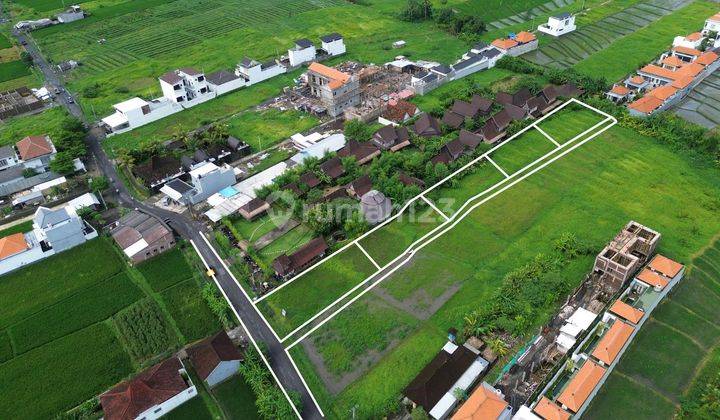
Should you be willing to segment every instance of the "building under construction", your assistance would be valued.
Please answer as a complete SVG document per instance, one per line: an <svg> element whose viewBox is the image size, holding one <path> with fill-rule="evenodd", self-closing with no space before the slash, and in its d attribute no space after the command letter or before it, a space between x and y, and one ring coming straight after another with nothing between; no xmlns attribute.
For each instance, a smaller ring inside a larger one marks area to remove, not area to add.
<svg viewBox="0 0 720 420"><path fill-rule="evenodd" d="M648 260L653 253L661 237L659 233L631 220L622 230L597 256L593 270L567 300L561 309L526 348L495 386L504 393L507 402L516 409L525 403L551 378L553 374L564 361L567 354L571 354L597 321L597 315L604 311L634 275Z"/></svg>

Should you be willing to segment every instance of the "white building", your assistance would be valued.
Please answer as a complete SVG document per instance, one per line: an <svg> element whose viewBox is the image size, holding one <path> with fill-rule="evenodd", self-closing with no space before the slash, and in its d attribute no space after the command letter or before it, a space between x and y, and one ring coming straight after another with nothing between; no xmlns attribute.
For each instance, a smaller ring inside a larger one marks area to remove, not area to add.
<svg viewBox="0 0 720 420"><path fill-rule="evenodd" d="M206 382L209 387L213 387L234 375L238 374L240 363L243 359L238 349L224 330L220 332L203 340L199 343L194 345L187 350L188 355L200 379Z"/></svg>
<svg viewBox="0 0 720 420"><path fill-rule="evenodd" d="M187 67L166 73L159 78L163 96L169 100L181 104L185 109L215 97L208 87L204 73L193 68Z"/></svg>
<svg viewBox="0 0 720 420"><path fill-rule="evenodd" d="M567 320L565 324L560 329L560 333L555 340L559 349L565 352L569 351L575 344L579 335L590 327L598 315L581 307L579 307Z"/></svg>
<svg viewBox="0 0 720 420"><path fill-rule="evenodd" d="M706 19L702 32L703 35L707 35L711 32L720 32L720 12Z"/></svg>
<svg viewBox="0 0 720 420"><path fill-rule="evenodd" d="M57 19L59 23L68 23L79 20L84 19L85 15L79 5L72 5L67 11L62 12L57 15Z"/></svg>
<svg viewBox="0 0 720 420"><path fill-rule="evenodd" d="M246 80L243 78L231 72L225 70L221 70L207 75L206 77L208 88L218 96L241 88L246 86Z"/></svg>
<svg viewBox="0 0 720 420"><path fill-rule="evenodd" d="M262 64L255 60L245 57L237 66L235 72L236 75L245 79L247 86L260 82L284 73L287 71L286 67L278 63L276 59L270 60Z"/></svg>
<svg viewBox="0 0 720 420"><path fill-rule="evenodd" d="M153 122L178 112L184 108L180 105L164 97L149 101L136 97L114 105L115 113L101 120L108 135L122 133Z"/></svg>
<svg viewBox="0 0 720 420"><path fill-rule="evenodd" d="M575 16L566 12L558 15L549 17L547 23L538 26L538 31L557 37L571 32L576 29L575 20Z"/></svg>
<svg viewBox="0 0 720 420"><path fill-rule="evenodd" d="M334 56L340 55L345 53L346 49L343 37L337 33L333 33L328 35L320 37L321 41L321 48L327 55Z"/></svg>
<svg viewBox="0 0 720 420"><path fill-rule="evenodd" d="M190 184L184 182L178 179L172 180L166 184L159 190L174 200L186 204L197 204L222 190L235 184L235 176L234 169L230 166L226 164L219 166L211 162L206 162L190 171Z"/></svg>
<svg viewBox="0 0 720 420"><path fill-rule="evenodd" d="M179 358L172 357L144 371L131 380L120 383L99 397L105 419L131 419L154 420L161 417L197 395L197 390Z"/></svg>
<svg viewBox="0 0 720 420"><path fill-rule="evenodd" d="M696 32L690 34L686 36L676 36L673 41L673 47L681 47L695 49L699 49L704 37L701 32Z"/></svg>
<svg viewBox="0 0 720 420"><path fill-rule="evenodd" d="M288 50L288 58L291 66L294 67L298 66L304 63L314 61L316 57L316 49L314 45L310 40L304 38L296 41L294 47Z"/></svg>

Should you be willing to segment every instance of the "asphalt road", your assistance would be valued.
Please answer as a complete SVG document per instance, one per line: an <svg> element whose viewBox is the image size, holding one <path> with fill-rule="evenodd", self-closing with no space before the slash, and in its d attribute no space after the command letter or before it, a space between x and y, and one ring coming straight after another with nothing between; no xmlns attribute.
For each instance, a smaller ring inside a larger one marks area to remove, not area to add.
<svg viewBox="0 0 720 420"><path fill-rule="evenodd" d="M97 127L92 127L87 136L86 141L89 153L100 171L107 177L111 185L110 195L115 196L119 203L130 208L135 208L159 218L167 223L184 239L193 241L204 259L214 270L219 284L228 297L229 302L242 319L250 335L258 342L264 343L267 349L266 355L273 370L287 391L295 391L300 395L302 406L300 410L304 419L318 419L322 417L294 368L282 345L263 321L251 302L245 295L214 253L202 238L203 233L209 233L209 228L201 223L190 219L182 215L146 204L137 200L133 197L120 179L115 167L101 147L101 141L105 138L103 130ZM62 93L56 97L56 101L67 108L69 112L88 124L80 107L65 88L63 81L45 59L32 39L21 33L15 33L15 36L33 58L35 65L43 72L47 84L61 89Z"/></svg>

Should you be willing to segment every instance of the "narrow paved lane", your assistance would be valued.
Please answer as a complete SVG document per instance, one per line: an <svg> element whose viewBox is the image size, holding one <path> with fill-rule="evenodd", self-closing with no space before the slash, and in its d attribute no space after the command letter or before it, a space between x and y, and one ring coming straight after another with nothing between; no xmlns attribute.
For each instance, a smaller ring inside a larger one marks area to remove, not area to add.
<svg viewBox="0 0 720 420"><path fill-rule="evenodd" d="M243 292L208 244L201 235L209 232L207 226L179 214L149 205L135 199L122 182L115 167L102 148L101 143L105 136L103 130L97 127L91 127L86 138L88 150L99 170L109 179L111 186L110 195L115 196L118 202L127 207L135 208L157 217L166 222L184 239L193 241L203 258L215 271L217 280L235 311L248 329L248 333L257 341L266 344L268 360L274 373L287 391L294 391L300 395L302 405L300 409L303 419L321 419L322 415L312 400L310 394L293 366L282 345L263 321L250 300ZM18 40L32 57L35 64L42 72L50 89L58 88L62 91L55 100L67 108L70 113L89 125L80 107L65 88L64 83L45 59L37 46L31 38L22 33L14 33Z"/></svg>

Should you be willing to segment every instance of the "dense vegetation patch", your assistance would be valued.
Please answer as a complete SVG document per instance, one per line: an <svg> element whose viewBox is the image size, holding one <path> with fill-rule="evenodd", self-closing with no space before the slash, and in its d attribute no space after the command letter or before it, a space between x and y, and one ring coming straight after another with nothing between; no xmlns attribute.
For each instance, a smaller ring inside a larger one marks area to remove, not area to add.
<svg viewBox="0 0 720 420"><path fill-rule="evenodd" d="M145 299L129 307L115 316L114 321L131 356L136 360L142 362L174 346L176 342L175 335L158 305L152 299Z"/></svg>

